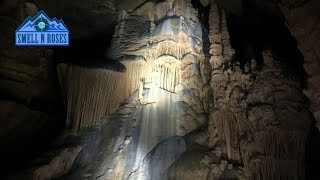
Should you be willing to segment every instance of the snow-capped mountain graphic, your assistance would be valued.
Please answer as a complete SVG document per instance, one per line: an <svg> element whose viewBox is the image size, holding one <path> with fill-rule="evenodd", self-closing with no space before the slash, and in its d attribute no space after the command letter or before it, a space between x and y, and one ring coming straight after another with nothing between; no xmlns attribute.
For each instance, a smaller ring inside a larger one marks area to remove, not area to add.
<svg viewBox="0 0 320 180"><path fill-rule="evenodd" d="M45 19L49 24L48 30L45 31L48 32L68 32L68 30L66 26L62 20L58 20L55 18L49 18L46 13L42 10L41 10L33 17L29 16L19 27L17 30L17 32L32 32L36 31L35 26L36 26L35 22L40 19Z"/></svg>

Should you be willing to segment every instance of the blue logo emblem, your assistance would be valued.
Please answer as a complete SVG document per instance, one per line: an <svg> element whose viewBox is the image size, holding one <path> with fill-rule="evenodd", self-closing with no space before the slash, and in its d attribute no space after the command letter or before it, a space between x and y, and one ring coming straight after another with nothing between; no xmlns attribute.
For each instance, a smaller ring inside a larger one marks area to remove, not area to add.
<svg viewBox="0 0 320 180"><path fill-rule="evenodd" d="M69 46L69 32L66 26L62 20L58 20L55 18L51 19L47 16L45 12L41 10L36 16L32 17L29 16L18 28L15 35L15 42L16 46Z"/></svg>

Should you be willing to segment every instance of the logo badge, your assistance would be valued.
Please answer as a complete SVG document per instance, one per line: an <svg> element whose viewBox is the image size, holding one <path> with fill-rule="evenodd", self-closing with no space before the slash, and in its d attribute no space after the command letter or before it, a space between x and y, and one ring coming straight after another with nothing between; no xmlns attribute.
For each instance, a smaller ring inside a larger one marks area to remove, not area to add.
<svg viewBox="0 0 320 180"><path fill-rule="evenodd" d="M69 32L66 26L62 20L58 20L55 18L51 19L47 16L45 12L41 10L36 16L32 17L29 16L18 28L15 35L15 40L16 46L69 46Z"/></svg>

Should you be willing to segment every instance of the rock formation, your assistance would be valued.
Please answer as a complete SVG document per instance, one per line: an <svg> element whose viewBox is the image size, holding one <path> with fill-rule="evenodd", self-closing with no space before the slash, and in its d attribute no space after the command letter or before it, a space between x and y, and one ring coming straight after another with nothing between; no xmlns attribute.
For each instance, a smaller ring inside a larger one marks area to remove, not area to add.
<svg viewBox="0 0 320 180"><path fill-rule="evenodd" d="M130 61L121 61L126 68L126 72L118 72L112 69L109 70L105 69L88 69L72 65L61 64L58 68L58 72L62 89L62 93L65 99L65 104L68 110L67 117L67 128L73 129L76 132L85 127L89 127L102 124L104 119L116 111L121 102L134 93L139 87L139 83L141 78L145 77L145 73L144 70L145 64L144 60Z"/></svg>
<svg viewBox="0 0 320 180"><path fill-rule="evenodd" d="M305 105L305 101L300 84L285 73L281 67L280 62L275 61L268 52L264 52L264 66L261 71L253 71L248 74L242 74L238 68L232 69L224 66L229 62L232 55L224 11L220 9L215 5L211 5L210 18L210 33L209 37L211 44L211 63L213 71L211 85L213 89L214 105L209 122L209 126L210 142L212 146L219 144L223 144L228 158L237 161L243 161L246 172L250 179L303 179L305 176L303 168L304 162L304 152L306 140L311 122L312 116ZM291 151L294 147L295 151Z"/></svg>
<svg viewBox="0 0 320 180"><path fill-rule="evenodd" d="M180 1L169 1L152 5L161 10L155 12L157 19L153 19L153 12L150 12L146 15L140 13L146 11L142 10L150 6L148 2L132 13L122 12L119 19L119 23L114 34L109 54L109 57L116 60L125 66L125 72L115 72L111 66L109 70L93 70L77 67L73 65L60 65L58 73L66 102L66 106L68 110L67 127L79 131L82 127L87 127L103 123L102 119L113 113L121 102L139 88L139 83L142 78L145 83L153 83L159 87L171 92L180 91L182 100L194 109L199 114L209 112L209 100L203 103L203 99L208 99L204 96L209 93L208 87L203 80L200 67L200 61L203 62L204 57L202 49L202 30L197 15L190 2ZM158 19L162 21L157 22L158 26L152 22ZM187 8L188 12L182 11L181 8ZM193 131L195 127L186 131L188 132ZM194 121L197 117L190 118Z"/></svg>
<svg viewBox="0 0 320 180"><path fill-rule="evenodd" d="M291 30L296 39L299 41L299 49L303 52L305 62L304 66L309 78L308 79L307 90L304 92L309 99L314 116L318 123L316 124L319 130L320 112L319 95L320 93L318 88L317 88L320 83L319 73L320 69L319 62L320 53L319 46L320 48L319 41L320 37L319 36L319 8L320 6L318 1L311 0L306 2L302 1L285 1L281 4L283 13L285 15Z"/></svg>

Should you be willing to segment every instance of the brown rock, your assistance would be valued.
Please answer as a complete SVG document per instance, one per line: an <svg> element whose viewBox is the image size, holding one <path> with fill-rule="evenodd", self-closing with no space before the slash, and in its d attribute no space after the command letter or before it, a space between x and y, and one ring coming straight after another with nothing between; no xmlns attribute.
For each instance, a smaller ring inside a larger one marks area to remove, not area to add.
<svg viewBox="0 0 320 180"><path fill-rule="evenodd" d="M75 146L77 147L73 147L64 149L57 154L50 162L50 163L37 168L32 171L33 177L32 179L37 180L41 180L52 179L60 177L68 172L72 166L75 160L82 148L81 146Z"/></svg>
<svg viewBox="0 0 320 180"><path fill-rule="evenodd" d="M218 56L222 54L222 45L220 44L213 44L212 43L211 48L209 53L214 56Z"/></svg>

